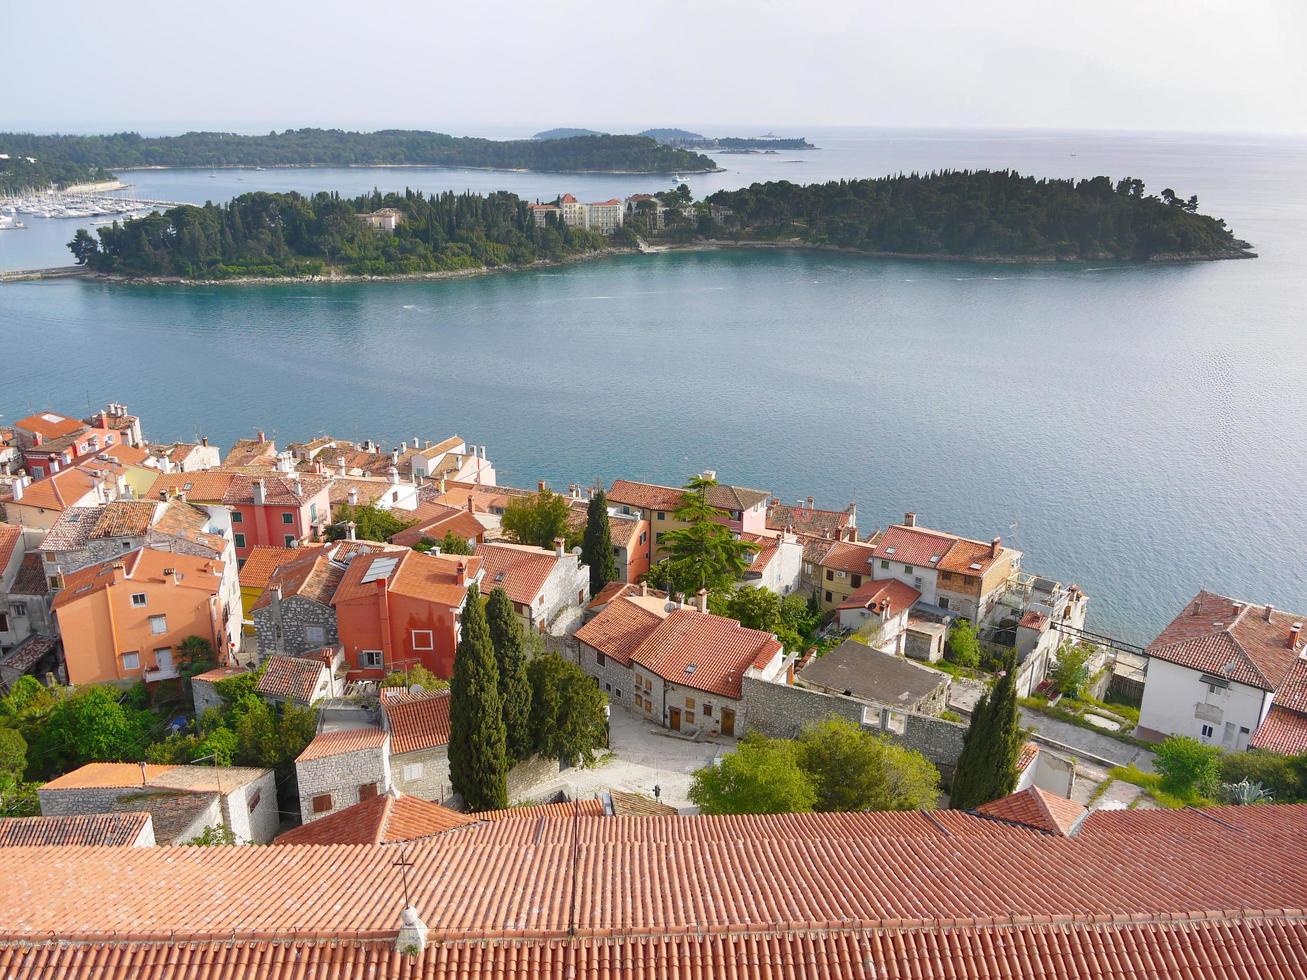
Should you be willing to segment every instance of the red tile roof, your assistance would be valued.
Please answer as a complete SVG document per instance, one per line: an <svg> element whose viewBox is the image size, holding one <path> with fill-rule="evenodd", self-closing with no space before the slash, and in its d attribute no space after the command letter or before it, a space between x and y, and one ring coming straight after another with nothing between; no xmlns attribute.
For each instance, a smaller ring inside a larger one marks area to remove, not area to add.
<svg viewBox="0 0 1307 980"><path fill-rule="evenodd" d="M403 795L393 790L325 816L280 835L273 843L277 845L380 844L415 840L432 836L474 823L475 818L413 796Z"/></svg>
<svg viewBox="0 0 1307 980"><path fill-rule="evenodd" d="M116 465L106 467L87 464L78 464L31 483L23 490L21 499L15 500L12 493L0 498L0 502L10 503L21 506L30 506L51 511L60 511L77 504L104 482L103 472L113 469Z"/></svg>
<svg viewBox="0 0 1307 980"><path fill-rule="evenodd" d="M792 506L776 502L769 504L766 520L767 527L777 530L791 529L802 534L823 536L827 531L834 533L849 526L853 515L848 511L833 511L801 506Z"/></svg>
<svg viewBox="0 0 1307 980"><path fill-rule="evenodd" d="M1307 623L1306 617L1244 603L1202 590L1147 648L1148 656L1228 679L1267 691L1275 691L1288 676L1304 646L1307 636L1301 636L1296 649L1290 645L1290 627L1295 623Z"/></svg>
<svg viewBox="0 0 1307 980"><path fill-rule="evenodd" d="M62 816L46 816L0 819L0 848L44 846L131 846L136 842L150 819L149 814L144 812L133 812Z"/></svg>
<svg viewBox="0 0 1307 980"><path fill-rule="evenodd" d="M829 547L819 561L819 566L858 574L871 575L875 551L871 545L857 542L836 542L830 542Z"/></svg>
<svg viewBox="0 0 1307 980"><path fill-rule="evenodd" d="M242 588L265 588L273 571L282 565L287 564L304 556L304 549L292 548L280 548L260 545L253 547L239 572L239 581Z"/></svg>
<svg viewBox="0 0 1307 980"><path fill-rule="evenodd" d="M22 537L22 528L18 526L0 522L0 576L4 573L16 550L20 550L20 544Z"/></svg>
<svg viewBox="0 0 1307 980"><path fill-rule="evenodd" d="M480 584L482 594L487 595L497 587L502 587L514 603L532 606L559 561L577 561L570 553L559 559L555 552L524 545L480 543L475 550L475 556L481 560L485 571Z"/></svg>
<svg viewBox="0 0 1307 980"><path fill-rule="evenodd" d="M875 557L905 564L930 568L937 567L954 543L955 538L941 533L929 532L919 528L894 525L886 529L877 545L873 549Z"/></svg>
<svg viewBox="0 0 1307 980"><path fill-rule="evenodd" d="M295 701L305 704L310 703L327 668L320 659L306 659L290 656L273 655L265 661L263 673L256 685L257 691L263 696Z"/></svg>
<svg viewBox="0 0 1307 980"><path fill-rule="evenodd" d="M886 579L869 581L849 595L848 599L839 605L840 609L868 608L880 616L887 609L894 611L906 610L921 598L921 592L897 580Z"/></svg>
<svg viewBox="0 0 1307 980"><path fill-rule="evenodd" d="M28 416L13 423L14 428L37 434L44 440L54 439L83 431L88 427L82 421L66 417L53 412L47 412Z"/></svg>
<svg viewBox="0 0 1307 980"><path fill-rule="evenodd" d="M1262 749L1284 755L1297 755L1307 752L1307 715L1280 707L1273 704L1265 719L1258 727L1249 743L1250 747Z"/></svg>
<svg viewBox="0 0 1307 980"><path fill-rule="evenodd" d="M1048 792L1037 786L1032 786L976 808L976 813L992 818L1031 827L1051 834L1067 836L1073 833L1088 812L1083 805Z"/></svg>
<svg viewBox="0 0 1307 980"><path fill-rule="evenodd" d="M622 598L609 604L607 608L579 629L575 635L577 639L624 666L630 665L632 655L663 621L664 617L633 600Z"/></svg>
<svg viewBox="0 0 1307 980"><path fill-rule="evenodd" d="M655 484L624 480L616 480L607 494L608 502L654 511L675 511L682 506L685 492L682 488L668 487ZM707 500L711 506L728 511L746 511L769 497L769 492L723 484L718 484L708 489Z"/></svg>
<svg viewBox="0 0 1307 980"><path fill-rule="evenodd" d="M1040 750L1037 744L1033 742L1027 741L1022 744L1016 767L1018 772L1024 772L1037 758Z"/></svg>
<svg viewBox="0 0 1307 980"><path fill-rule="evenodd" d="M401 754L448 745L450 737L450 693L446 691L424 692L420 695L404 694L398 697L382 698L381 702L391 736L391 754Z"/></svg>
<svg viewBox="0 0 1307 980"><path fill-rule="evenodd" d="M678 609L671 612L630 655L631 662L639 665L671 683L736 699L740 699L743 674L752 666L763 667L782 651L782 646L771 634L743 627L734 620L695 610Z"/></svg>
<svg viewBox="0 0 1307 980"><path fill-rule="evenodd" d="M41 790L140 787L146 786L156 778L172 770L175 766L131 763L90 763L60 776L42 785Z"/></svg>
<svg viewBox="0 0 1307 980"><path fill-rule="evenodd" d="M1028 610L1023 615L1019 623L1020 627L1026 628L1042 632L1047 627L1049 620L1047 615L1036 610Z"/></svg>
<svg viewBox="0 0 1307 980"><path fill-rule="evenodd" d="M516 819L587 817L603 817L605 813L603 802L598 797L580 800L554 803L519 806L495 810L473 812L470 816L477 820L491 822Z"/></svg>
<svg viewBox="0 0 1307 980"><path fill-rule="evenodd" d="M376 594L378 581L385 580L388 592L453 608L459 607L465 602L468 587L481 562L476 556L435 556L392 547L387 551L353 558L334 595L336 604ZM459 577L458 566L461 562L464 566L463 579ZM375 575L372 581L363 581Z"/></svg>
<svg viewBox="0 0 1307 980"><path fill-rule="evenodd" d="M386 741L386 733L379 727L368 727L332 731L317 734L295 760L298 763L365 750L380 749Z"/></svg>
<svg viewBox="0 0 1307 980"><path fill-rule="evenodd" d="M283 600L296 596L305 598L324 606L331 604L346 573L346 568L343 562L334 559L335 548L323 545L297 549L298 556L275 567L270 574L264 590L251 608L251 612L268 607L273 601L273 587L280 588Z"/></svg>
<svg viewBox="0 0 1307 980"><path fill-rule="evenodd" d="M188 589L208 594L217 594L220 590L224 562L175 552L164 552L149 548L140 548L125 555L111 558L66 576L63 590L56 595L51 607L57 610L68 606L90 594L100 592L112 586L130 583L165 585L171 588Z"/></svg>

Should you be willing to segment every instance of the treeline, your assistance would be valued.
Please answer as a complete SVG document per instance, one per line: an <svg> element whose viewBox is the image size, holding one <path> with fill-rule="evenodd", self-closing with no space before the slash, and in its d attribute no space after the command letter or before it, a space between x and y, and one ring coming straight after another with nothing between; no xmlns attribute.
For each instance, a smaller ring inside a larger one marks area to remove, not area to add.
<svg viewBox="0 0 1307 980"><path fill-rule="evenodd" d="M527 265L541 259L555 260L604 248L603 235L551 221L544 227L536 228L524 200L504 191L486 195L445 193L428 196L407 190L402 195L374 193L350 200L325 191L308 198L297 193L248 193L222 205L182 206L97 229L98 240L82 229L69 245L78 262L98 271L129 276L210 279L317 275L332 270L358 275L390 275ZM385 207L397 208L404 216L394 233L376 231L358 216Z"/></svg>
<svg viewBox="0 0 1307 980"><path fill-rule="evenodd" d="M713 230L745 240L797 240L810 245L835 246L877 253L1023 259L1109 259L1142 260L1158 257L1237 257L1247 255L1248 243L1237 240L1222 220L1197 213L1198 198L1181 199L1168 188L1156 196L1145 194L1143 181L1127 178L1114 183L1107 177L1079 180L1037 179L1009 171L944 171L801 186L784 181L755 184L742 190L716 192L706 200L714 206Z"/></svg>
<svg viewBox="0 0 1307 980"><path fill-rule="evenodd" d="M31 162L24 156L16 156L13 152L0 150L0 152L10 152L10 159L0 161L0 195L16 194L26 190L43 190L51 186L61 189L74 184L112 179L113 174L99 167L68 161L48 161L40 159Z"/></svg>
<svg viewBox="0 0 1307 980"><path fill-rule="evenodd" d="M500 141L422 131L390 130L366 133L318 129L299 129L257 136L214 132L193 132L178 136L144 137L136 133L86 136L62 135L0 134L0 141L11 154L22 154L50 164L71 164L102 168L260 166L367 166L400 165L485 168L567 172L612 171L658 173L713 170L716 163L701 154L658 144L654 140L636 136L598 135L564 139Z"/></svg>

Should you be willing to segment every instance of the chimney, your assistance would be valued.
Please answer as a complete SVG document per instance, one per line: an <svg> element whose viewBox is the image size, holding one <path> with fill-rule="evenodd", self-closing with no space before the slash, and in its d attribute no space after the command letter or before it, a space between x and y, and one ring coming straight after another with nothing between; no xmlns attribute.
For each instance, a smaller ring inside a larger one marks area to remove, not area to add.
<svg viewBox="0 0 1307 980"><path fill-rule="evenodd" d="M347 539L351 541L356 540L356 530L357 526L355 522L349 521L346 526L347 530Z"/></svg>
<svg viewBox="0 0 1307 980"><path fill-rule="evenodd" d="M200 440L201 446L207 448L209 445L209 438L206 434L206 436L201 436Z"/></svg>
<svg viewBox="0 0 1307 980"><path fill-rule="evenodd" d="M1268 603L1265 607L1264 612L1264 617L1267 622L1271 622L1273 617L1274 609L1273 605Z"/></svg>
<svg viewBox="0 0 1307 980"><path fill-rule="evenodd" d="M1303 625L1301 622L1294 622L1290 628L1289 635L1289 646L1291 650L1297 649L1298 644L1301 636Z"/></svg>
<svg viewBox="0 0 1307 980"><path fill-rule="evenodd" d="M392 465L388 470L389 482L394 485L399 483L399 471L396 466Z"/></svg>
<svg viewBox="0 0 1307 980"><path fill-rule="evenodd" d="M438 485L438 490L441 495L444 495L446 492L446 481L443 475L439 478Z"/></svg>
<svg viewBox="0 0 1307 980"><path fill-rule="evenodd" d="M18 502L23 498L25 478L20 474L11 486L11 491L14 502Z"/></svg>
<svg viewBox="0 0 1307 980"><path fill-rule="evenodd" d="M701 588L697 594L696 606L699 612L704 613L708 612L708 593L706 588Z"/></svg>
<svg viewBox="0 0 1307 980"><path fill-rule="evenodd" d="M395 952L416 957L424 952L426 944L428 929L419 916L418 910L410 905L403 909L401 916L401 926L397 934L395 942Z"/></svg>
<svg viewBox="0 0 1307 980"><path fill-rule="evenodd" d="M457 563L456 568L456 584L461 586L466 585L466 565L464 561L460 559Z"/></svg>
<svg viewBox="0 0 1307 980"><path fill-rule="evenodd" d="M543 493L547 488L547 482L544 480L538 480L538 492Z"/></svg>
<svg viewBox="0 0 1307 980"><path fill-rule="evenodd" d="M416 434L413 439L413 446L415 450L419 449L421 447L421 443L418 436ZM430 444L428 439L428 445Z"/></svg>
<svg viewBox="0 0 1307 980"><path fill-rule="evenodd" d="M337 463L338 473L340 477L345 477L347 473L346 458L343 454L337 457Z"/></svg>
<svg viewBox="0 0 1307 980"><path fill-rule="evenodd" d="M399 451L395 449L392 449L391 458L391 463L392 467L398 466L399 458Z"/></svg>
<svg viewBox="0 0 1307 980"><path fill-rule="evenodd" d="M806 499L807 508L810 512L814 510L815 498L812 496L808 496Z"/></svg>
<svg viewBox="0 0 1307 980"><path fill-rule="evenodd" d="M468 513L473 513L474 509L473 496L469 494L467 501L467 509Z"/></svg>
<svg viewBox="0 0 1307 980"><path fill-rule="evenodd" d="M996 536L991 540L990 555L991 558L996 558L999 556L1001 545L1001 536Z"/></svg>
<svg viewBox="0 0 1307 980"><path fill-rule="evenodd" d="M166 488L160 490L158 494L160 500L166 502L169 498L169 492Z"/></svg>
<svg viewBox="0 0 1307 980"><path fill-rule="evenodd" d="M257 432L257 442L261 445L266 443L266 436L264 431L261 430Z"/></svg>
<svg viewBox="0 0 1307 980"><path fill-rule="evenodd" d="M253 505L260 506L265 503L266 495L266 491L265 484L263 479L254 479L251 484Z"/></svg>
<svg viewBox="0 0 1307 980"><path fill-rule="evenodd" d="M649 593L649 589L648 584L645 580L640 583L640 596L647 597Z"/></svg>
<svg viewBox="0 0 1307 980"><path fill-rule="evenodd" d="M400 449L401 453L407 453L408 449L408 444L406 440L401 442L401 445Z"/></svg>
<svg viewBox="0 0 1307 980"><path fill-rule="evenodd" d="M291 478L291 483L293 491L297 497L302 495L303 491L302 482L298 474Z"/></svg>
<svg viewBox="0 0 1307 980"><path fill-rule="evenodd" d="M717 474L715 470L707 469L702 472L702 478L708 480L716 480Z"/></svg>
<svg viewBox="0 0 1307 980"><path fill-rule="evenodd" d="M565 546L565 540L560 537L554 539L555 553L558 558L562 558L566 555Z"/></svg>
<svg viewBox="0 0 1307 980"><path fill-rule="evenodd" d="M1232 606L1232 617L1237 618L1243 610L1243 603L1235 601Z"/></svg>
<svg viewBox="0 0 1307 980"><path fill-rule="evenodd" d="M438 544L431 547L429 554L433 557L440 557L442 553L442 547Z"/></svg>
<svg viewBox="0 0 1307 980"><path fill-rule="evenodd" d="M848 526L856 530L857 522L857 515L856 502L851 502L847 511L849 518Z"/></svg>
<svg viewBox="0 0 1307 980"><path fill-rule="evenodd" d="M905 514L903 524L907 527L916 527L916 512L907 512Z"/></svg>
<svg viewBox="0 0 1307 980"><path fill-rule="evenodd" d="M356 488L351 487L348 492L347 496L348 504L352 507L357 506L358 500L358 493Z"/></svg>

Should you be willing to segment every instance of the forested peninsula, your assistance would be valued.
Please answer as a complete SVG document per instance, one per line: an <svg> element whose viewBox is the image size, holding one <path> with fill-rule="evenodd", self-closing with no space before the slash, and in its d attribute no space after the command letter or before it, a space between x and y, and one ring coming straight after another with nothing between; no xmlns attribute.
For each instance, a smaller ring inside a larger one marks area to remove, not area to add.
<svg viewBox="0 0 1307 980"><path fill-rule="evenodd" d="M386 130L369 133L316 129L303 129L257 135L194 131L180 136L144 137L136 133L89 136L0 133L0 152L8 153L12 159L30 157L45 167L71 166L109 170L151 167L272 167L423 166L573 172L681 173L715 171L715 161L699 153L659 144L656 140L638 136L596 135L564 139L503 141L410 130Z"/></svg>
<svg viewBox="0 0 1307 980"><path fill-rule="evenodd" d="M785 182L758 184L692 202L686 185L640 201L623 227L610 236L564 224L553 215L538 225L526 201L510 193L372 194L348 200L335 194L249 193L224 204L181 207L97 229L98 239L83 229L69 245L79 263L96 272L122 277L203 280L339 275L377 277L466 272L560 261L619 248L737 244L841 249L879 255L1013 261L1155 260L1250 257L1249 244L1236 238L1222 220L1197 213L1197 198L1182 199L1167 188L1157 196L1145 194L1142 182L1133 179L1039 180L1010 172L960 171L801 186ZM382 209L394 209L391 223L380 219Z"/></svg>
<svg viewBox="0 0 1307 980"><path fill-rule="evenodd" d="M716 192L707 199L710 215L726 236L742 241L791 243L842 248L877 254L1019 260L1112 260L1203 259L1251 257L1249 243L1237 239L1222 220L1199 213L1197 196L1184 199L1168 188L1157 195L1146 194L1144 182L1131 178L1039 179L1009 171L946 171L801 186L784 181L755 184L741 190Z"/></svg>

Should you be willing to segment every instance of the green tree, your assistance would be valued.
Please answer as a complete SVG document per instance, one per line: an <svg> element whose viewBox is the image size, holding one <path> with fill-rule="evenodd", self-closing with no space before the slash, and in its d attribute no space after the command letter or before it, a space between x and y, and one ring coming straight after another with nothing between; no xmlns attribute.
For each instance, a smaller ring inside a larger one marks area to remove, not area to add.
<svg viewBox="0 0 1307 980"><path fill-rule="evenodd" d="M718 482L710 477L694 476L685 484L681 507L674 514L684 525L664 534L663 545L668 556L650 570L649 580L673 592L696 594L702 588L710 592L729 589L741 578L749 563L749 556L758 550L756 545L736 538L728 527L719 521L729 515L708 503L708 493Z"/></svg>
<svg viewBox="0 0 1307 980"><path fill-rule="evenodd" d="M440 678L428 669L420 664L416 664L402 671L396 671L386 676L381 683L381 687L387 688L419 686L426 690L442 690L449 687L448 682Z"/></svg>
<svg viewBox="0 0 1307 980"><path fill-rule="evenodd" d="M812 812L818 801L818 794L811 778L798 763L798 745L793 741L769 739L750 732L739 744L736 750L695 772L689 798L706 814L751 814Z"/></svg>
<svg viewBox="0 0 1307 980"><path fill-rule="evenodd" d="M600 487L592 496L588 505L587 519L582 546L582 560L589 567L591 595L597 595L604 586L617 578L617 567L612 542L610 524L605 491Z"/></svg>
<svg viewBox="0 0 1307 980"><path fill-rule="evenodd" d="M21 733L14 729L0 728L0 789L21 781L26 770L27 760L27 744Z"/></svg>
<svg viewBox="0 0 1307 980"><path fill-rule="evenodd" d="M1089 677L1089 658L1092 650L1082 645L1066 643L1058 649L1057 660L1050 673L1052 679L1058 690L1068 698L1078 698Z"/></svg>
<svg viewBox="0 0 1307 980"><path fill-rule="evenodd" d="M532 690L527 676L525 644L522 625L506 592L501 586L492 590L486 605L486 615L498 671L498 681L508 756L511 761L522 761L532 753L530 718Z"/></svg>
<svg viewBox="0 0 1307 980"><path fill-rule="evenodd" d="M86 229L78 229L75 233L73 240L69 242L68 246L72 252L78 265L85 265L96 257L99 253L99 242L91 236Z"/></svg>
<svg viewBox="0 0 1307 980"><path fill-rule="evenodd" d="M188 841L184 842L184 846L234 846L237 842L236 835L232 830L224 825L208 826L200 834Z"/></svg>
<svg viewBox="0 0 1307 980"><path fill-rule="evenodd" d="M344 540L348 534L348 522L355 522L355 534L358 539L374 541L387 541L392 536L409 527L413 522L404 520L390 511L371 505L356 505L342 504L337 507L334 516L335 522L326 528L325 536L328 541Z"/></svg>
<svg viewBox="0 0 1307 980"><path fill-rule="evenodd" d="M975 626L966 618L958 618L950 627L947 638L946 660L959 666L975 669L980 665L980 648L978 636Z"/></svg>
<svg viewBox="0 0 1307 980"><path fill-rule="evenodd" d="M810 778L817 793L815 810L825 812L934 809L939 795L939 772L923 755L894 744L884 737L877 737L847 719L832 716L805 727L798 741L797 763Z"/></svg>
<svg viewBox="0 0 1307 980"><path fill-rule="evenodd" d="M1213 795L1219 786L1221 750L1217 747L1205 744L1191 737L1183 736L1170 736L1157 748L1153 767L1162 776L1161 787L1167 792L1185 799Z"/></svg>
<svg viewBox="0 0 1307 980"><path fill-rule="evenodd" d="M470 810L500 809L507 806L507 778L508 760L504 720L498 685L498 671L489 629L477 585L469 588L462 616L462 635L457 647L451 690L451 736L448 750L451 784Z"/></svg>
<svg viewBox="0 0 1307 980"><path fill-rule="evenodd" d="M1015 681L1016 677L1015 654L1009 654L995 684L979 701L974 709L950 790L951 806L956 809L971 809L1009 794L1014 789L1018 776L1016 767L1024 734L1018 723Z"/></svg>
<svg viewBox="0 0 1307 980"><path fill-rule="evenodd" d="M425 553L430 553L438 544L442 554L447 555L465 556L473 554L473 548L467 540L456 535L452 531L448 531L440 541L425 536L414 546L414 550Z"/></svg>
<svg viewBox="0 0 1307 980"><path fill-rule="evenodd" d="M570 527L571 509L567 498L546 489L532 496L511 499L506 505L501 520L501 528L511 535L517 543L552 549L556 539L563 538L568 548L574 545L577 532Z"/></svg>
<svg viewBox="0 0 1307 980"><path fill-rule="evenodd" d="M1295 803L1307 800L1307 754L1289 756L1258 749L1224 754L1221 759L1221 779L1223 783L1235 783L1246 781L1264 786L1278 803Z"/></svg>
<svg viewBox="0 0 1307 980"><path fill-rule="evenodd" d="M53 706L31 749L36 771L48 774L67 771L91 761L137 761L143 759L146 746L150 741L157 719L148 712L129 708L119 703L120 693L110 687L97 685L77 689L61 696Z"/></svg>
<svg viewBox="0 0 1307 980"><path fill-rule="evenodd" d="M607 701L592 678L573 663L554 653L544 653L530 660L526 669L531 689L530 731L533 745L540 755L573 764L588 764L607 741Z"/></svg>

